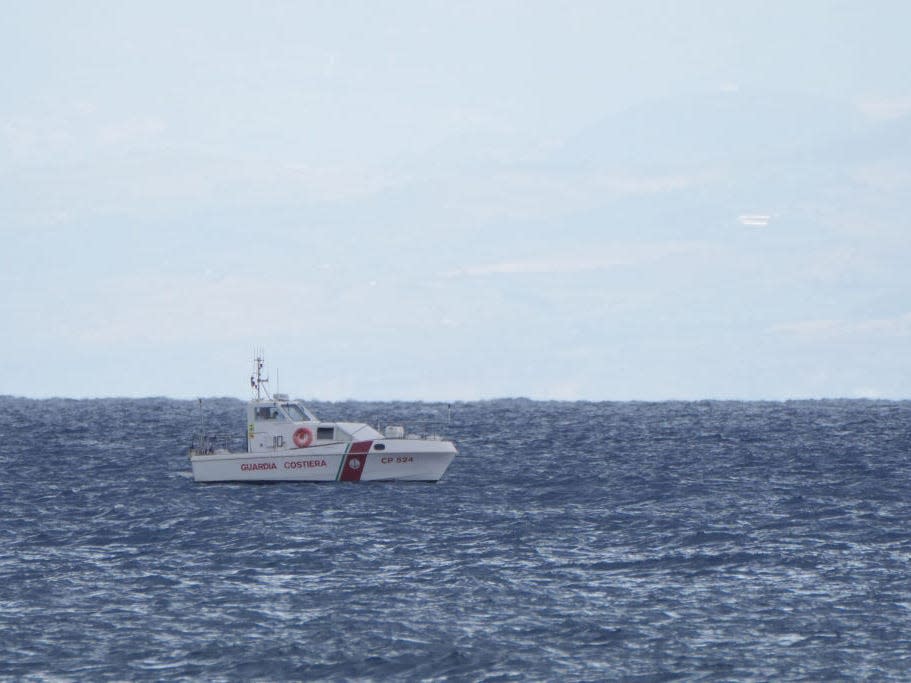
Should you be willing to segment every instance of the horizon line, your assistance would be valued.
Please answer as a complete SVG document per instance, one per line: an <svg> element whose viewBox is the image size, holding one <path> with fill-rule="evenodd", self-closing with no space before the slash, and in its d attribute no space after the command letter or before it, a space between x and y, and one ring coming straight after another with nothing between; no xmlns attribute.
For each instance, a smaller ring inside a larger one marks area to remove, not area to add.
<svg viewBox="0 0 911 683"><path fill-rule="evenodd" d="M479 403L513 401L537 403L698 403L702 402L759 403L777 403L815 401L868 401L897 402L911 401L911 396L901 397L879 396L798 396L771 398L702 397L698 398L548 398L524 396L499 396L486 398L459 398L447 399L405 398L363 398L351 397L332 399L293 397L289 400L307 403L343 403L350 402L373 403L413 403L436 404ZM180 402L189 401L222 400L251 401L250 397L245 398L231 395L189 396L147 395L140 396L130 395L67 396L61 395L50 395L32 396L0 393L0 399L39 401L64 400L81 401L104 400L167 400Z"/></svg>

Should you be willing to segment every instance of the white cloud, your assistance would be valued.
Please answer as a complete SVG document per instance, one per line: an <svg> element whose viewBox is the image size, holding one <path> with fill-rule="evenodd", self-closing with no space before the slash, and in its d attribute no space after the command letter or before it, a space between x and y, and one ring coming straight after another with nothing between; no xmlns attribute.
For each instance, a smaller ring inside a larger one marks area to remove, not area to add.
<svg viewBox="0 0 911 683"><path fill-rule="evenodd" d="M741 224L745 226L758 227L767 227L772 217L770 214L741 214L738 219Z"/></svg>
<svg viewBox="0 0 911 683"><path fill-rule="evenodd" d="M778 324L769 329L773 333L808 342L846 340L862 338L898 338L911 337L911 312L891 317L853 321L833 319L817 319Z"/></svg>
<svg viewBox="0 0 911 683"><path fill-rule="evenodd" d="M528 220L556 214L564 214L596 207L618 197L648 196L684 190L703 185L715 179L718 175L712 171L683 174L636 174L618 171L614 172L583 174L529 170L507 170L477 177L461 176L444 180L453 190L453 197L447 209L469 213L473 219L483 221L506 219Z"/></svg>
<svg viewBox="0 0 911 683"><path fill-rule="evenodd" d="M73 136L68 125L63 122L52 121L47 119L23 117L0 120L0 142L14 160L30 162L56 153L72 144Z"/></svg>
<svg viewBox="0 0 911 683"><path fill-rule="evenodd" d="M877 272L881 272L882 265L877 259L873 258L869 248L863 248L853 245L840 245L822 249L815 253L811 259L803 265L802 270L804 277L816 282L832 284L852 281L860 277L875 277Z"/></svg>
<svg viewBox="0 0 911 683"><path fill-rule="evenodd" d="M554 255L537 259L503 261L465 266L447 273L451 277L471 277L493 275L574 273L596 271L655 262L665 258L682 257L705 260L717 257L719 250L707 244L695 242L662 242L643 244L620 244L609 247L602 247L599 254L595 253Z"/></svg>
<svg viewBox="0 0 911 683"><path fill-rule="evenodd" d="M98 283L99 294L87 311L77 305L59 322L69 334L87 344L119 344L130 342L176 343L190 336L196 341L210 340L220 342L242 340L276 334L297 334L305 331L321 298L298 283L284 282L278 287L274 281L236 275L221 277L191 274L170 277L139 274L132 276L105 280ZM298 315L300 309L306 309L307 316Z"/></svg>
<svg viewBox="0 0 911 683"><path fill-rule="evenodd" d="M167 129L163 118L150 114L133 115L101 121L95 105L89 102L81 101L71 105L61 104L59 109L52 112L44 112L0 120L0 146L5 147L15 161L29 163L44 163L54 165L75 159L87 160L97 164L97 150L101 147L111 150L156 140Z"/></svg>
<svg viewBox="0 0 911 683"><path fill-rule="evenodd" d="M906 192L911 186L911 171L906 163L883 162L861 166L852 172L853 179L860 184L880 191L891 192Z"/></svg>
<svg viewBox="0 0 911 683"><path fill-rule="evenodd" d="M151 205L153 213L170 202L193 202L278 204L290 202L327 203L363 199L408 182L408 175L385 169L354 165L300 165L246 158L208 158L192 156L173 157L165 153L159 156L152 155L139 165L128 158L109 157L86 164L84 176L72 180L55 198L65 197L68 208L81 207L92 213L117 208L139 211ZM138 143L142 135L155 135L156 125L151 120L142 125L112 129L108 132L111 148ZM67 169L56 175L70 178L71 171Z"/></svg>
<svg viewBox="0 0 911 683"><path fill-rule="evenodd" d="M130 145L147 141L155 138L165 131L166 127L165 123L161 118L153 116L140 116L119 121L102 126L98 132L98 138L104 145L114 146Z"/></svg>
<svg viewBox="0 0 911 683"><path fill-rule="evenodd" d="M860 101L857 105L858 109L867 117L876 121L885 121L897 119L911 113L911 96L896 96L888 97L872 98Z"/></svg>
<svg viewBox="0 0 911 683"><path fill-rule="evenodd" d="M395 286L380 280L343 276L330 278L284 273L281 278L259 277L253 270L225 275L213 274L208 270L195 273L165 275L146 272L100 280L93 286L93 296L73 301L61 313L57 324L67 336L88 345L114 345L135 342L169 344L191 339L195 342L211 341L215 344L253 339L279 338L284 339L312 337L315 325L324 329L323 341L337 338L338 329L346 329L346 321L356 319L361 325L385 325L389 311L383 307ZM412 319L409 324L420 324Z"/></svg>
<svg viewBox="0 0 911 683"><path fill-rule="evenodd" d="M269 176L270 180L281 183L281 187L293 190L292 194L305 197L313 201L337 201L369 197L410 182L411 178L408 174L384 168L378 168L362 165L346 164L324 165L302 163L298 164L291 163L273 169L259 168L260 173Z"/></svg>
<svg viewBox="0 0 911 683"><path fill-rule="evenodd" d="M592 270L602 270L617 266L625 265L629 262L621 257L588 258L584 257L556 257L549 259L498 262L465 267L451 272L449 276L478 276L498 274L537 274L582 272Z"/></svg>

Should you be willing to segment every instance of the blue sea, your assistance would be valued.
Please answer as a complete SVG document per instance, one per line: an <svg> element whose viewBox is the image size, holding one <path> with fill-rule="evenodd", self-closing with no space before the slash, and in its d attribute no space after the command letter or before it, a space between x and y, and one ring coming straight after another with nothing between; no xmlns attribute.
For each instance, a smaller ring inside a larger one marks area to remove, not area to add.
<svg viewBox="0 0 911 683"><path fill-rule="evenodd" d="M438 484L399 483L317 484L196 484L185 453L201 420L209 431L244 433L243 403L237 400L181 401L167 399L37 400L1 397L0 416L0 678L6 680L454 680L458 681L904 680L911 676L911 402L868 401L585 403L508 400L446 404L416 403L317 403L310 406L322 419L351 419L427 428L456 439L461 453Z"/></svg>

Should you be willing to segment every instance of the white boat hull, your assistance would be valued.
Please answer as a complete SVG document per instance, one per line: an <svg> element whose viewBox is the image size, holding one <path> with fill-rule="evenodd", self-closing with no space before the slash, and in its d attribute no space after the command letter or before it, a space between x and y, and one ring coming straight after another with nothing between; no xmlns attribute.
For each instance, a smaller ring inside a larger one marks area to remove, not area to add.
<svg viewBox="0 0 911 683"><path fill-rule="evenodd" d="M199 482L247 481L306 481L310 482L333 481L439 481L457 453L453 442L437 439L378 439L343 443L334 443L303 448L281 449L265 452L217 452L209 454L190 454L194 479Z"/></svg>

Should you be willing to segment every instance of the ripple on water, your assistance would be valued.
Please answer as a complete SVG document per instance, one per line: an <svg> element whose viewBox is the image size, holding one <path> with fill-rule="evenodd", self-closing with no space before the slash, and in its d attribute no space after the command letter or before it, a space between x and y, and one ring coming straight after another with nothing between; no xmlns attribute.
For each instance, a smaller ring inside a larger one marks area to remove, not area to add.
<svg viewBox="0 0 911 683"><path fill-rule="evenodd" d="M196 485L182 449L197 425L196 403L165 400L37 401L1 398L0 567L0 678L59 677L75 679L408 678L597 680L622 678L905 679L911 656L911 541L907 535L911 406L908 402L818 401L779 403L544 403L509 401L455 404L447 432L459 440L461 454L438 485ZM317 412L332 420L345 414L408 423L409 412L430 420L446 413L445 405L318 404ZM207 405L207 423L228 432L238 427L241 403L220 398ZM36 427L53 420L64 424L42 444L32 442Z"/></svg>

